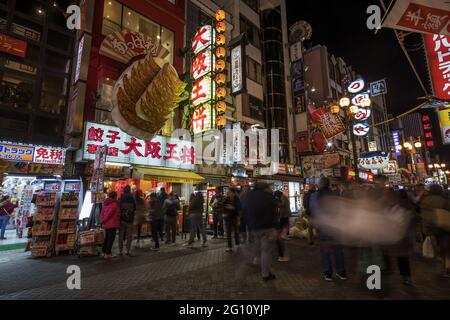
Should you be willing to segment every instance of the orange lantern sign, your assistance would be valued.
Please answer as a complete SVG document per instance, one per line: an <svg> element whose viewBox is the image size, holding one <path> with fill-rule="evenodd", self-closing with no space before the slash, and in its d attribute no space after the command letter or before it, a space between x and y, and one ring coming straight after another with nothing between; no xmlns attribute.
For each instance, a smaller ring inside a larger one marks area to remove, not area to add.
<svg viewBox="0 0 450 320"><path fill-rule="evenodd" d="M217 62L216 63L215 68L217 72L221 72L224 71L226 65L224 60L219 59L215 61Z"/></svg>
<svg viewBox="0 0 450 320"><path fill-rule="evenodd" d="M225 11L220 9L216 11L215 16L216 20L220 22L221 21L225 20L226 15Z"/></svg>
<svg viewBox="0 0 450 320"><path fill-rule="evenodd" d="M216 118L216 122L217 126L222 127L226 125L226 120L225 116L219 116Z"/></svg>
<svg viewBox="0 0 450 320"><path fill-rule="evenodd" d="M226 23L224 22L217 22L215 27L217 32L220 34L225 32L226 30Z"/></svg>
<svg viewBox="0 0 450 320"><path fill-rule="evenodd" d="M219 73L218 75L217 73L215 80L217 85L221 86L225 84L226 80L226 78L225 74L221 73Z"/></svg>
<svg viewBox="0 0 450 320"><path fill-rule="evenodd" d="M226 49L223 47L218 47L216 50L216 57L220 59L224 58L226 55Z"/></svg>
<svg viewBox="0 0 450 320"><path fill-rule="evenodd" d="M225 45L226 41L226 36L222 34L220 34L216 36L216 44L217 46L221 46Z"/></svg>
<svg viewBox="0 0 450 320"><path fill-rule="evenodd" d="M222 100L225 99L227 92L226 88L224 87L220 87L216 89L216 95L218 100Z"/></svg>
<svg viewBox="0 0 450 320"><path fill-rule="evenodd" d="M216 103L216 111L219 113L225 113L226 111L226 103L224 101L220 101Z"/></svg>

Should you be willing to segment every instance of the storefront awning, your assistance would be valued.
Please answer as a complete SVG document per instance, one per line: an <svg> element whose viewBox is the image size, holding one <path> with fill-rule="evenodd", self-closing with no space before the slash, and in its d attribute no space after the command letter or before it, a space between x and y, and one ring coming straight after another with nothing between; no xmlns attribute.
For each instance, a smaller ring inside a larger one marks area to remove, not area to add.
<svg viewBox="0 0 450 320"><path fill-rule="evenodd" d="M174 170L163 168L154 168L134 167L139 173L143 174L143 179L146 180L156 181L160 182L177 183L197 184L204 181L203 177L193 172L178 170Z"/></svg>

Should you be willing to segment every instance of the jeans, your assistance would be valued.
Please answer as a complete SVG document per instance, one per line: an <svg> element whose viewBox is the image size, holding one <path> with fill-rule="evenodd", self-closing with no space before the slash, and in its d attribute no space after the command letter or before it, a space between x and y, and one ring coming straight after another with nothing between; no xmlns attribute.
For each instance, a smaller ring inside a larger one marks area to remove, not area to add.
<svg viewBox="0 0 450 320"><path fill-rule="evenodd" d="M265 229L261 230L256 230L251 233L254 235L255 243L255 256L260 259L261 267L261 272L263 277L268 277L271 273L271 265L273 258L273 253L275 245L276 239L276 229Z"/></svg>
<svg viewBox="0 0 450 320"><path fill-rule="evenodd" d="M163 238L163 219L152 220L151 222L152 238L155 244L155 248L159 248L159 237Z"/></svg>
<svg viewBox="0 0 450 320"><path fill-rule="evenodd" d="M200 230L200 232L203 238L203 240L204 244L207 240L206 231L203 222L203 218L201 214L191 214L189 222L190 222L190 233L189 244L190 244L194 243L195 237L197 230Z"/></svg>
<svg viewBox="0 0 450 320"><path fill-rule="evenodd" d="M240 244L240 239L238 225L238 217L234 217L236 218L225 218L224 221L226 226L227 240L228 244L228 248L232 248L232 232L234 232L235 242L236 246Z"/></svg>
<svg viewBox="0 0 450 320"><path fill-rule="evenodd" d="M131 249L132 237L132 233L133 223L130 223L121 221L121 223L119 235L119 250L121 254L123 251L123 246L124 236L126 233L126 245L127 253L129 253Z"/></svg>
<svg viewBox="0 0 450 320"><path fill-rule="evenodd" d="M105 254L110 255L111 253L113 244L116 236L117 230L117 228L111 228L105 230L105 237L103 245L103 250L101 251Z"/></svg>
<svg viewBox="0 0 450 320"><path fill-rule="evenodd" d="M2 215L4 216L0 216L0 238L4 238L5 233L7 225L8 225L10 217L7 215Z"/></svg>
<svg viewBox="0 0 450 320"><path fill-rule="evenodd" d="M165 220L166 236L166 240L168 243L171 242L175 243L176 242L177 228L177 217L171 217L167 216Z"/></svg>
<svg viewBox="0 0 450 320"><path fill-rule="evenodd" d="M222 236L224 235L224 231L222 214L213 214L213 227L214 237L217 237L218 235Z"/></svg>
<svg viewBox="0 0 450 320"><path fill-rule="evenodd" d="M320 244L320 251L322 263L323 273L328 276L331 276L333 272L331 257L331 255L334 255L336 272L339 273L345 273L344 258L343 248L341 246L337 245L324 244Z"/></svg>

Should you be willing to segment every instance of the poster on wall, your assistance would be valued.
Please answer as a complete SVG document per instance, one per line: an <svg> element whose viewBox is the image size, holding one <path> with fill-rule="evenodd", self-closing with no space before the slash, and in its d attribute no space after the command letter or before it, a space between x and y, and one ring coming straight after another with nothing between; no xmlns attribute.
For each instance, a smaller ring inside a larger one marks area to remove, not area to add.
<svg viewBox="0 0 450 320"><path fill-rule="evenodd" d="M304 153L309 152L311 151L311 147L310 136L309 130L305 130L307 131L302 131L297 133L297 152L300 153Z"/></svg>
<svg viewBox="0 0 450 320"><path fill-rule="evenodd" d="M436 97L442 99L450 100L450 79L449 75L450 55L450 35L446 36L442 35L425 35L424 37L426 50L428 59L428 63L430 71L435 94Z"/></svg>
<svg viewBox="0 0 450 320"><path fill-rule="evenodd" d="M301 157L301 160L303 169L303 173L305 178L316 177L320 177L321 175L328 176L334 176L333 169L339 167L341 160L339 153L331 153L329 154L317 155L311 156L307 156Z"/></svg>

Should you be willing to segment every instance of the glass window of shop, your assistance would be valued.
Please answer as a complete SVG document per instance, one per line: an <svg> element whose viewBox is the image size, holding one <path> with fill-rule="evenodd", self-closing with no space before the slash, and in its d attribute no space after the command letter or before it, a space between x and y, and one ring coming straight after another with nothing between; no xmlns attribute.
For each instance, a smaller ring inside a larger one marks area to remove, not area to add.
<svg viewBox="0 0 450 320"><path fill-rule="evenodd" d="M111 0L110 1L106 0L104 3L104 15L102 33L106 36L114 32L125 29L136 32L139 32L160 42L163 47L169 50L170 54L167 60L171 63L173 63L174 40L175 36L172 31L154 22L142 15L123 5L117 1Z"/></svg>
<svg viewBox="0 0 450 320"><path fill-rule="evenodd" d="M257 27L247 19L241 15L240 18L240 27L241 33L245 32L250 43L259 49L261 45L260 33Z"/></svg>

